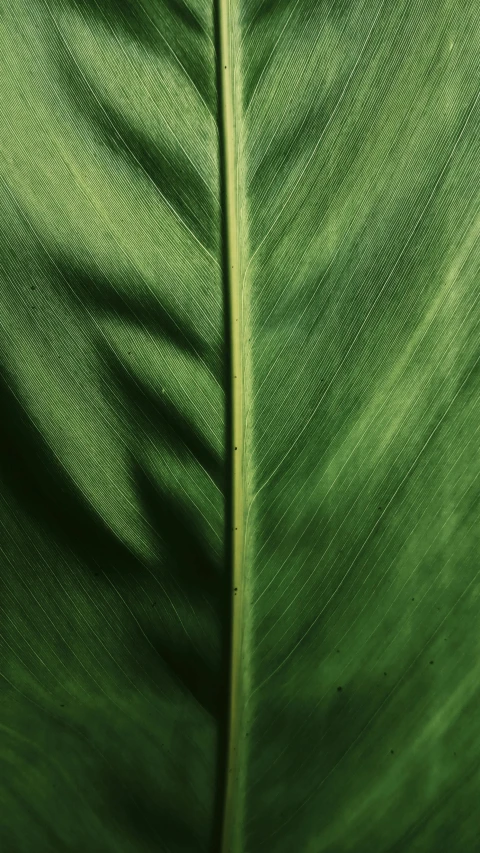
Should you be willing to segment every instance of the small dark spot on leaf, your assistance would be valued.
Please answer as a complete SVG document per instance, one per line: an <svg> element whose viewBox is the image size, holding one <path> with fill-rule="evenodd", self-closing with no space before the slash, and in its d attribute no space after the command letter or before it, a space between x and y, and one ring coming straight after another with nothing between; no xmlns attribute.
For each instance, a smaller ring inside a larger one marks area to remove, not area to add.
<svg viewBox="0 0 480 853"><path fill-rule="evenodd" d="M390 754L394 754L394 750L389 751L392 753Z"/></svg>
<svg viewBox="0 0 480 853"><path fill-rule="evenodd" d="M410 600L414 601L416 599L413 598Z"/></svg>
<svg viewBox="0 0 480 853"><path fill-rule="evenodd" d="M341 692L342 690L342 686L338 686L337 689L338 692Z"/></svg>
<svg viewBox="0 0 480 853"><path fill-rule="evenodd" d="M387 672L384 672L384 676L387 676Z"/></svg>
<svg viewBox="0 0 480 853"><path fill-rule="evenodd" d="M432 659L430 662L430 665L433 665L434 663L434 662Z"/></svg>
<svg viewBox="0 0 480 853"><path fill-rule="evenodd" d="M64 704L61 704L60 707L63 707L61 708L65 707Z"/></svg>

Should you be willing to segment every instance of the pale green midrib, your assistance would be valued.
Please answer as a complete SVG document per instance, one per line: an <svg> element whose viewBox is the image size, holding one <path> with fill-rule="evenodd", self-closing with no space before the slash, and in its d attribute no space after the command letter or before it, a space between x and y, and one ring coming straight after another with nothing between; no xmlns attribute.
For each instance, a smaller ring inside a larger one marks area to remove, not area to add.
<svg viewBox="0 0 480 853"><path fill-rule="evenodd" d="M223 167L223 192L226 240L224 265L228 297L230 344L230 379L231 431L230 435L232 467L231 474L231 586L232 606L229 709L226 778L221 848L221 853L239 853L239 781L240 777L239 750L242 706L243 708L242 659L244 612L244 497L243 476L244 430L242 335L243 327L241 289L237 184L234 69L232 51L232 37L234 24L229 0L218 0L218 20L220 77L221 81L220 102L223 148L221 160Z"/></svg>

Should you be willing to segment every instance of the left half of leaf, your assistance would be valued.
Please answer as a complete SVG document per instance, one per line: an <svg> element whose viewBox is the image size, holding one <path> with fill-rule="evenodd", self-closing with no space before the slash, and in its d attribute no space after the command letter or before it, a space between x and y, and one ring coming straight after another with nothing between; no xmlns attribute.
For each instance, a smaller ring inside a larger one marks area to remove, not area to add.
<svg viewBox="0 0 480 853"><path fill-rule="evenodd" d="M1 528L0 603L0 849L17 853L209 850L216 812L224 636L224 358L214 45L211 0L191 0L190 4L99 0L5 0L0 11L0 190L1 238L0 261Z"/></svg>

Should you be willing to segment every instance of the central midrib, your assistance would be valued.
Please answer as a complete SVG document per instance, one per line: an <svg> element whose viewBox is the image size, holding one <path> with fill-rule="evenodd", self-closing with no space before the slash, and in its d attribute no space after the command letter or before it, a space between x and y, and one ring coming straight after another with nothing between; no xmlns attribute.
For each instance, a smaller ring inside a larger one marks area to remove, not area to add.
<svg viewBox="0 0 480 853"><path fill-rule="evenodd" d="M230 538L231 617L229 691L229 712L227 742L226 779L224 799L221 853L239 853L238 845L239 793L240 760L239 751L242 706L242 657L244 614L244 486L243 470L244 440L244 403L242 341L243 330L237 184L237 146L233 49L234 23L231 8L231 0L217 0L219 66L220 136L223 197L224 235L225 239L224 258L225 289L227 302L230 363L230 392L228 397L231 410L229 414L230 431L227 458L231 459L229 510Z"/></svg>

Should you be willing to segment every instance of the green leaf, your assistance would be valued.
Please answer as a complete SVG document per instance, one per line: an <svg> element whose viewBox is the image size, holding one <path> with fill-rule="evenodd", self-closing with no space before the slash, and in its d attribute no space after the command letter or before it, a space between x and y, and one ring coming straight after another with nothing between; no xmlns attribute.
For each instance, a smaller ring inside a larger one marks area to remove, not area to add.
<svg viewBox="0 0 480 853"><path fill-rule="evenodd" d="M477 843L480 744L477 734L479 428L480 10L475 0L422 3L350 0L4 0L0 9L0 301L0 548L0 848L8 853L186 853L405 853L473 853Z"/></svg>

